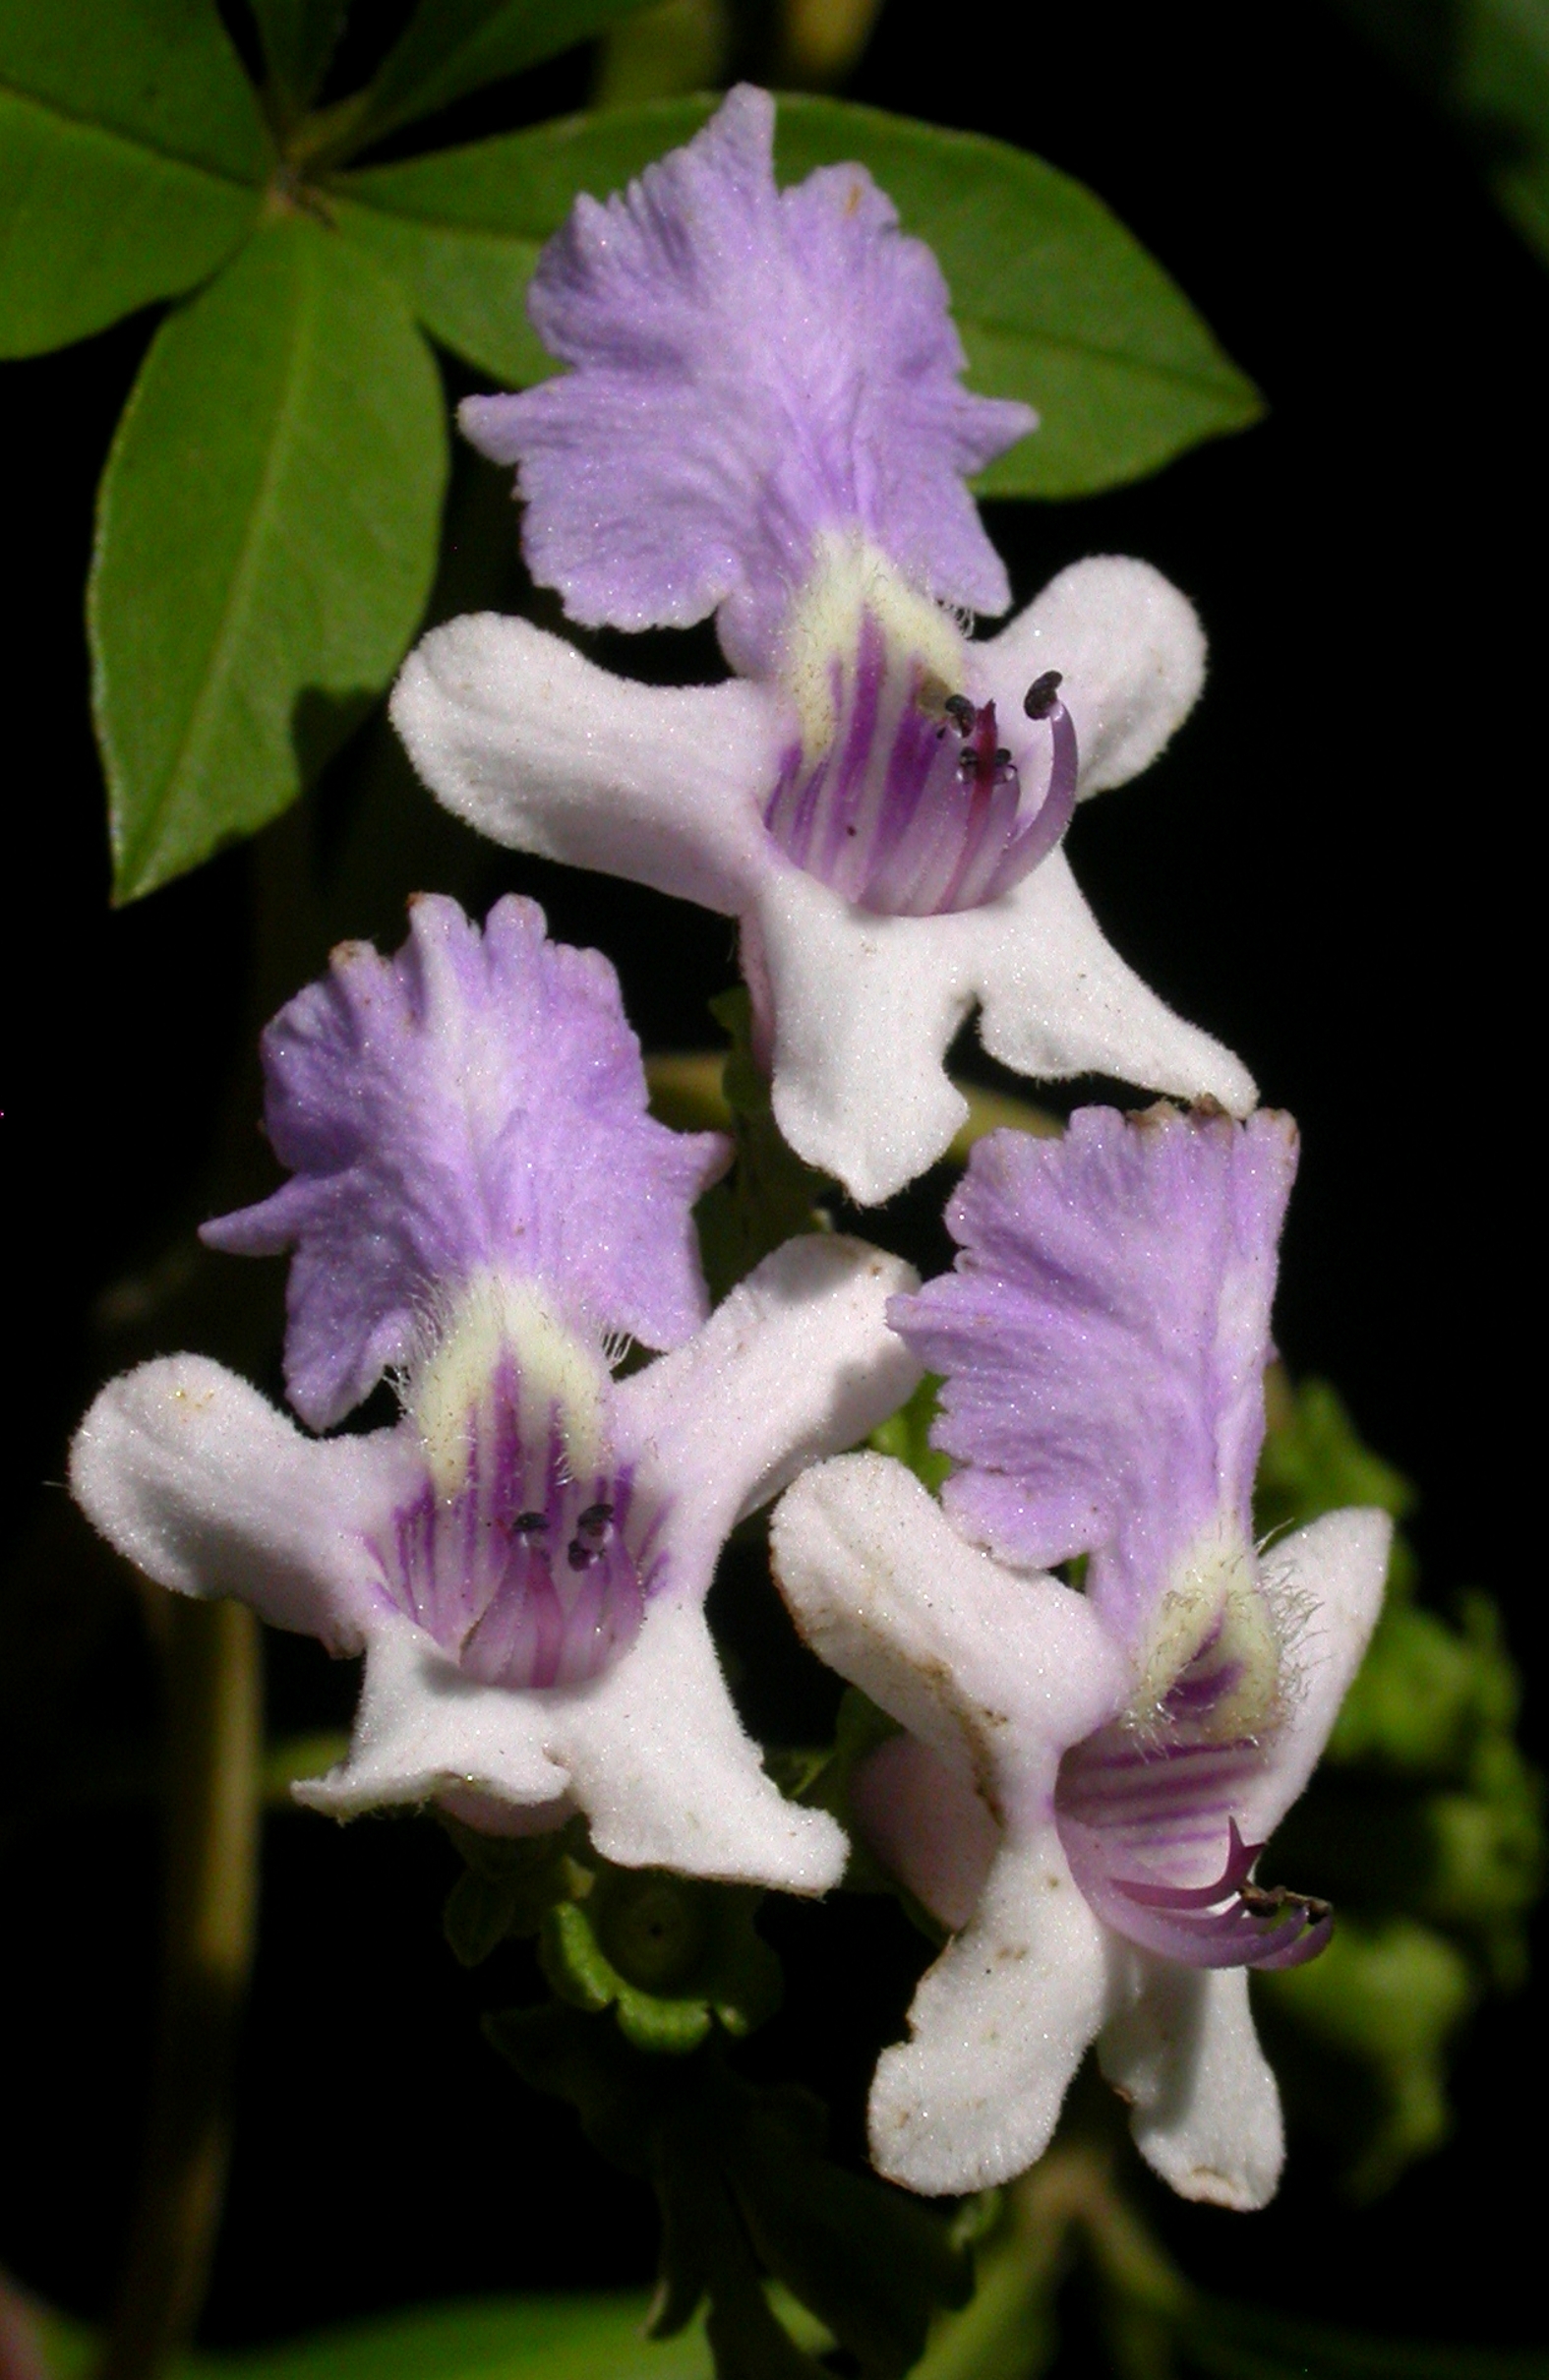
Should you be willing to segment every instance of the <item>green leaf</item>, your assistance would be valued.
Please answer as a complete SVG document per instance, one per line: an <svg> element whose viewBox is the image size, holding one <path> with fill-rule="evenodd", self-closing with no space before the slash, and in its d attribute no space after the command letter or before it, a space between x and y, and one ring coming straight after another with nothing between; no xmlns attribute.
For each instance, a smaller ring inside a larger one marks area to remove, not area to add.
<svg viewBox="0 0 1549 2380"><path fill-rule="evenodd" d="M579 190L604 198L659 155L692 136L709 115L708 101L666 101L605 115L579 116L392 166L365 169L336 177L328 192L339 227L401 279L423 324L444 345L498 380L518 387L546 377L558 368L527 324L525 293L542 245L564 221Z"/></svg>
<svg viewBox="0 0 1549 2380"><path fill-rule="evenodd" d="M541 1957L550 1985L561 1997L593 2014L614 2005L621 2029L637 2050L680 2056L699 2045L716 2019L735 2037L745 2036L776 2013L783 1993L781 1965L753 1926L761 1893L745 1888L711 1884L652 1870L625 1871L600 1863L589 1891L552 1907L544 1927Z"/></svg>
<svg viewBox="0 0 1549 2380"><path fill-rule="evenodd" d="M352 129L352 144L356 149L397 127L447 106L457 98L591 39L640 5L640 0L423 0L374 81L362 115Z"/></svg>
<svg viewBox="0 0 1549 2380"><path fill-rule="evenodd" d="M664 2345L646 2334L648 2308L644 2297L609 2291L588 2296L545 2296L466 2301L408 2311L263 2349L190 2355L172 2367L176 2380L710 2380L711 2360L701 2328ZM59 2380L72 2380L94 2369L99 2350L85 2327L49 2314L40 2325L49 2372Z"/></svg>
<svg viewBox="0 0 1549 2380"><path fill-rule="evenodd" d="M312 100L326 74L344 24L347 0L249 0L262 39L266 62L287 114L296 115Z"/></svg>
<svg viewBox="0 0 1549 2380"><path fill-rule="evenodd" d="M416 626L431 583L447 455L438 373L393 286L353 248L301 215L270 221L224 275L160 328L125 411L103 480L89 603L96 724L107 769L117 897L134 899L281 812L387 682Z"/></svg>
<svg viewBox="0 0 1549 2380"><path fill-rule="evenodd" d="M786 182L829 162L862 161L898 206L905 227L933 245L947 275L975 388L1033 402L1043 426L982 477L982 493L1072 497L1142 476L1202 440L1246 426L1262 412L1261 401L1164 272L1089 191L1035 157L1002 144L826 98L787 97L780 102L776 161ZM427 327L469 361L516 385L552 369L526 326L520 300L540 243L561 223L578 189L605 196L704 123L709 102L672 99L620 109L345 178L338 184L346 226L406 281Z"/></svg>
<svg viewBox="0 0 1549 2380"><path fill-rule="evenodd" d="M1245 427L1264 410L1257 390L1226 357L1176 285L1092 192L1026 151L981 136L949 132L843 101L806 97L782 99L776 142L781 179L798 179L819 164L856 159L896 203L905 229L928 240L943 267L969 361L968 384L984 394L1022 398L1038 408L1042 427L981 475L980 494L1066 498L1140 478L1206 439Z"/></svg>
<svg viewBox="0 0 1549 2380"><path fill-rule="evenodd" d="M0 355L31 354L86 336L144 304L188 290L214 269L251 228L273 156L254 95L209 0L144 0L104 9L100 0L51 0L46 8L0 0Z"/></svg>

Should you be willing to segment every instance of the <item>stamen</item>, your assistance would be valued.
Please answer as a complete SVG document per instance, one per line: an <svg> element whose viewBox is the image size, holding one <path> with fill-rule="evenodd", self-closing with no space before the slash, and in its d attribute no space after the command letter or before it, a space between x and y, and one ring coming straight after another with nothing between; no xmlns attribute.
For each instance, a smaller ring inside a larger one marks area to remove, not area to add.
<svg viewBox="0 0 1549 2380"><path fill-rule="evenodd" d="M1172 1886L1109 1874L1107 1886L1141 1911L1154 1912L1172 1936L1165 1951L1186 1962L1207 1966L1241 1964L1263 1969L1281 1969L1307 1962L1325 1947L1333 1932L1333 1909L1327 1901L1281 1887L1265 1888L1251 1882L1251 1870L1264 1846L1245 1844L1233 1816L1228 1821L1228 1848L1224 1867L1219 1879L1199 1887ZM1149 1932L1145 1937L1152 1947L1163 1947Z"/></svg>
<svg viewBox="0 0 1549 2380"><path fill-rule="evenodd" d="M883 915L934 916L971 909L1010 891L1053 847L1069 822L1079 767L1074 728L1056 695L1061 674L1046 672L1028 692L1028 715L1050 731L1048 774L1042 801L1025 803L1014 750L998 742L994 703L976 704L965 692L947 692L938 674L889 639L883 622L863 611L853 652L832 651L828 738L816 751L805 739L792 747L765 810L765 826L789 859L863 908Z"/></svg>

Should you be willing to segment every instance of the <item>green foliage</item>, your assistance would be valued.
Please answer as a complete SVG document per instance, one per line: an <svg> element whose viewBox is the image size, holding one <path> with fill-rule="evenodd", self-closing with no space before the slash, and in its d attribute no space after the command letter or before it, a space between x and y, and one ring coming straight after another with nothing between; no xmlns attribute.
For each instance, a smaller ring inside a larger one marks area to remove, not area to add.
<svg viewBox="0 0 1549 2380"><path fill-rule="evenodd" d="M584 1824L577 1818L563 1830L530 1838L495 1838L445 1820L466 1866L448 1897L443 1920L449 1944L463 1965L479 1965L506 1938L538 1937L544 1973L558 1997L592 2014L613 2007L622 2033L640 2050L676 2056L699 2046L717 2022L732 2036L745 2036L775 2012L783 1995L780 1964L754 1928L761 1892L741 1887L717 1885L653 1870L624 1870L606 1861L588 1844Z"/></svg>
<svg viewBox="0 0 1549 2380"><path fill-rule="evenodd" d="M209 0L145 0L104 10L99 0L50 0L48 7L0 0L0 356L35 354L89 334L151 300L176 295L202 281L239 243L256 218L271 154L257 102Z"/></svg>
<svg viewBox="0 0 1549 2380"><path fill-rule="evenodd" d="M741 985L710 1001L711 1012L733 1040L723 1072L723 1094L730 1113L735 1155L730 1174L706 1193L695 1209L703 1261L712 1298L718 1301L765 1256L793 1236L826 1225L814 1202L832 1185L796 1156L781 1136L772 1112L769 1082L753 1054L750 1001Z"/></svg>
<svg viewBox="0 0 1549 2380"><path fill-rule="evenodd" d="M1544 261L1549 262L1549 11L1540 0L1344 0L1346 11L1387 56L1457 125L1480 161L1499 205Z"/></svg>
<svg viewBox="0 0 1549 2380"><path fill-rule="evenodd" d="M873 1450L903 1462L931 1494L936 1494L953 1469L952 1459L930 1444L930 1432L936 1418L941 1381L928 1373L923 1376L907 1401L871 1433L868 1443Z"/></svg>
<svg viewBox="0 0 1549 2380"><path fill-rule="evenodd" d="M772 2275L856 2359L864 2380L896 2380L918 2360L934 2308L963 2302L969 2288L968 2260L938 2213L868 2175L850 2172L825 2158L823 2111L804 2091L752 2087L732 2073L714 2041L683 2059L642 2056L614 2029L569 2007L553 2006L491 2018L489 2037L530 2084L569 2100L594 2145L620 2169L651 2181L662 2213L662 2274L652 2330L658 2338L678 2335L707 2300L707 2330L721 2380L815 2380L821 2369L772 2308L763 2275Z"/></svg>
<svg viewBox="0 0 1549 2380"><path fill-rule="evenodd" d="M149 891L282 811L385 686L415 627L431 578L447 448L440 392L409 317L475 367L519 386L552 369L527 324L523 298L539 252L582 189L606 195L702 125L712 101L695 98L640 103L385 167L341 169L383 136L626 21L638 0L422 0L368 87L311 113L341 30L346 0L250 0L268 75L261 107L210 0L0 0L0 353L35 353L89 333L147 302L204 289L160 328L121 423L103 487L90 595L96 724L106 765L118 898ZM1258 399L1170 282L1091 194L1020 150L827 99L792 96L781 103L778 163L787 180L849 157L865 163L944 263L977 386L1038 404L1044 427L985 476L987 492L1067 496L1120 483L1257 414ZM739 1110L739 1178L706 1212L723 1282L808 1218L816 1177L803 1176L751 1095Z"/></svg>
<svg viewBox="0 0 1549 2380"><path fill-rule="evenodd" d="M321 86L344 24L348 0L248 0L262 39L264 53L279 114L290 121L300 116Z"/></svg>
<svg viewBox="0 0 1549 2380"><path fill-rule="evenodd" d="M733 2037L748 2034L776 2011L782 1998L781 1965L753 1927L760 1891L711 1884L654 1870L636 1872L600 1868L587 1895L556 1903L545 1924L541 1947L545 1972L558 1996L591 2013L614 2006L621 2031L639 2050L678 2055L698 2046L717 2020Z"/></svg>
<svg viewBox="0 0 1549 2380"><path fill-rule="evenodd" d="M1545 1860L1543 1785L1515 1743L1519 1688L1490 1597L1468 1594L1452 1621L1416 1601L1414 1556L1400 1537L1387 1603L1313 1783L1276 1837L1276 1868L1333 1898L1340 1915L1332 1947L1309 1967L1255 1978L1292 2109L1334 2145L1352 2194L1368 2197L1387 2187L1412 2159L1440 2144L1449 2127L1446 2083L1451 2039L1486 1988L1512 1988L1525 1977L1524 1920L1542 1887ZM1343 1405L1327 1383L1306 1382L1294 1394L1277 1377L1256 1504L1260 1526L1298 1525L1343 1504L1375 1504L1400 1517L1414 1503L1408 1484L1361 1443Z"/></svg>
<svg viewBox="0 0 1549 2380"><path fill-rule="evenodd" d="M89 604L96 724L108 774L115 879L120 899L147 892L280 812L383 687L413 630L432 581L447 455L443 403L436 369L392 284L356 252L302 214L272 218L207 292L168 319L153 341L120 425L102 486Z"/></svg>
<svg viewBox="0 0 1549 2380"><path fill-rule="evenodd" d="M595 37L640 5L640 0L423 0L371 85L363 110L350 126L352 147L358 148L400 126L443 109L460 97Z"/></svg>
<svg viewBox="0 0 1549 2380"><path fill-rule="evenodd" d="M984 494L1069 497L1119 484L1153 470L1201 440L1248 425L1262 410L1256 391L1221 352L1180 292L1093 194L1036 158L994 141L938 129L834 99L785 96L780 105L776 154L783 179L797 179L820 164L860 160L897 203L906 227L932 243L946 271L976 388L1035 403L1043 427L983 475ZM709 110L701 99L649 102L340 179L341 221L410 285L428 327L476 365L517 383L550 369L526 327L520 298L541 241L560 224L577 187L603 196L697 130Z"/></svg>
<svg viewBox="0 0 1549 2380"><path fill-rule="evenodd" d="M177 2380L711 2380L711 2357L698 2326L661 2344L646 2336L647 2305L632 2294L608 2292L591 2295L544 2296L459 2302L404 2312L258 2350L194 2353L170 2367ZM84 2326L50 2315L39 2324L50 2380L86 2380L98 2361L97 2344Z"/></svg>
<svg viewBox="0 0 1549 2380"><path fill-rule="evenodd" d="M1243 428L1264 410L1257 390L1225 356L1176 286L1092 192L1028 152L980 136L949 132L833 99L811 97L782 102L777 149L782 174L794 179L820 163L858 158L895 202L905 227L930 242L943 268L969 361L968 383L983 393L1025 398L1040 411L1042 427L982 475L981 494L1060 499L1090 494L1145 475L1203 440Z"/></svg>

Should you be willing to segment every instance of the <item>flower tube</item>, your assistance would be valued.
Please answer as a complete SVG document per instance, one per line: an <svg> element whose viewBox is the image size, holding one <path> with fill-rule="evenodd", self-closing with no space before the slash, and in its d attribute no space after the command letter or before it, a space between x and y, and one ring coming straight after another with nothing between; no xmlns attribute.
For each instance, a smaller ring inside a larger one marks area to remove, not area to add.
<svg viewBox="0 0 1549 2380"><path fill-rule="evenodd" d="M893 1302L894 1325L943 1385L935 1441L957 1463L938 1505L901 1464L870 1455L824 1462L790 1489L775 1517L775 1566L789 1604L813 1647L902 1725L857 1775L856 1814L880 1857L955 1934L915 1996L909 2041L883 2053L870 2100L871 2149L882 2172L922 2191L961 2191L1008 2179L1043 2152L1079 2057L1094 2039L1147 2160L1184 2195L1241 2208L1268 2200L1283 2160L1278 2093L1253 2032L1245 1975L1316 1955L1333 1923L1325 1904L1255 1881L1257 1857L1314 1767L1378 1614L1391 1528L1383 1513L1342 1510L1267 1547L1254 1544L1251 1509L1279 1236L1297 1154L1291 1120L1264 1110L1247 1121L1159 1107L1137 1117L1085 1108L1057 1143L1002 1131L981 1143L947 1217L960 1248L955 1271ZM1048 1572L1086 1556L1080 1588Z"/></svg>
<svg viewBox="0 0 1549 2380"><path fill-rule="evenodd" d="M1078 563L994 639L970 640L964 620L1006 610L1010 589L965 480L1036 424L1028 407L970 394L940 268L859 165L825 167L784 192L773 181L773 100L741 86L699 135L604 205L584 196L539 262L529 305L539 334L570 371L522 393L467 399L462 426L486 454L518 467L528 564L578 624L637 629L713 619L736 677L719 686L653 688L612 676L528 622L480 614L433 630L404 665L391 713L418 771L445 803L498 842L634 878L736 918L782 1132L864 1203L887 1197L943 1153L965 1110L942 1070L946 1047L976 1003L985 1047L1019 1072L1050 1078L1098 1071L1246 1111L1254 1086L1235 1058L1166 1010L1113 954L1090 916L1060 847L1076 799L1132 778L1159 752L1199 694L1205 646L1192 607L1156 570L1123 557Z"/></svg>
<svg viewBox="0 0 1549 2380"><path fill-rule="evenodd" d="M96 1527L153 1578L177 1592L239 1595L268 1620L367 1661L349 1758L297 1797L342 1816L375 1805L434 1801L489 1831L541 1831L584 1811L599 1851L618 1862L813 1891L835 1880L844 1846L830 1818L792 1808L764 1775L728 1696L701 1607L724 1537L816 1455L852 1443L898 1402L919 1368L884 1321L886 1297L912 1280L908 1268L853 1240L815 1236L787 1242L707 1318L690 1208L727 1154L718 1136L674 1134L649 1117L640 1055L604 958L548 942L538 908L507 897L479 931L448 899L420 898L396 958L350 943L266 1033L267 1129L292 1179L260 1205L206 1227L211 1245L252 1255L291 1250L285 1369L291 1403L314 1430L336 1424L389 1372L399 1385L401 1419L365 1435L312 1437L221 1366L190 1354L146 1364L101 1391L72 1449L71 1487ZM671 1351L622 1379L613 1367L630 1340Z"/></svg>

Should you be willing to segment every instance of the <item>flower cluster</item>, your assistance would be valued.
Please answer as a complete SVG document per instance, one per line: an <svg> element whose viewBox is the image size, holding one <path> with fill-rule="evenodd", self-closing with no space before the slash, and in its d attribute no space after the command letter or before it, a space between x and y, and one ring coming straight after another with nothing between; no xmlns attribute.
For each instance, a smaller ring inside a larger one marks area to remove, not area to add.
<svg viewBox="0 0 1549 2380"><path fill-rule="evenodd" d="M965 480L1035 423L1027 408L969 395L940 269L859 166L776 189L768 96L738 89L699 137L605 205L582 198L534 277L532 320L567 372L525 393L468 400L468 436L518 473L528 563L581 625L683 625L713 617L731 676L666 691L613 677L525 621L474 617L435 630L404 666L392 715L419 772L445 803L504 844L638 879L735 918L775 1118L796 1153L877 1203L941 1157L964 1112L942 1059L971 1009L994 1056L1043 1079L1102 1072L1189 1104L1078 1111L1058 1141L1003 1132L981 1144L949 1211L957 1268L922 1289L900 1260L821 1230L786 1242L708 1313L691 1210L730 1153L651 1118L641 1058L606 959L550 942L538 909L507 897L478 928L447 899L421 898L396 957L346 944L266 1034L267 1131L289 1179L263 1203L206 1227L219 1250L289 1257L286 1391L304 1429L220 1366L191 1355L150 1363L102 1390L74 1445L73 1491L104 1535L168 1589L229 1595L367 1665L348 1759L297 1790L322 1811L433 1802L486 1834L540 1834L584 1819L598 1854L622 1865L815 1894L839 1881L847 1843L834 1817L782 1796L734 1710L703 1612L719 1551L737 1520L773 1501L776 1576L801 1632L897 1726L856 1773L850 1814L874 1855L950 1933L871 2095L875 2164L920 2192L956 2192L1012 2176L1043 2151L1073 2069L1093 2039L1148 2160L1184 2194L1252 2207L1273 2191L1281 2159L1278 2098L1249 2017L1246 1972L1314 1956L1332 1924L1322 1903L1255 1880L1261 1848L1315 1764L1377 1611L1387 1551L1383 1516L1346 1511L1265 1548L1250 1523L1276 1263L1296 1140L1230 1054L1165 1010L1102 940L1061 850L1075 803L1145 768L1197 697L1204 644L1189 603L1145 564L1111 557L1076 564L994 637L968 632L1011 595ZM939 1502L900 1462L854 1449L931 1372L943 1381L934 1441L953 1465ZM337 1433L386 1376L398 1392L395 1423Z"/></svg>

